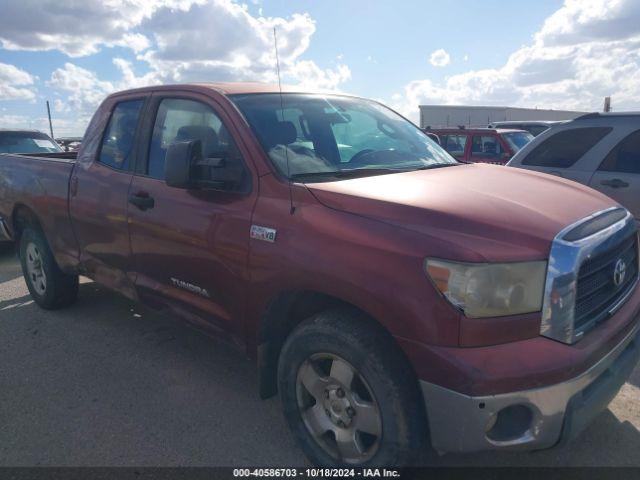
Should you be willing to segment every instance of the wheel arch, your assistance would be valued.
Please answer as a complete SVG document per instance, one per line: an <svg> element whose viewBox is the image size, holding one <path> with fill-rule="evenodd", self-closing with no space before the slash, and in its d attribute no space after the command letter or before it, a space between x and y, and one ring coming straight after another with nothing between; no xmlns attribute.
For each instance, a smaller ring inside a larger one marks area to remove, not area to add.
<svg viewBox="0 0 640 480"><path fill-rule="evenodd" d="M28 227L32 227L44 233L40 220L34 210L25 204L21 203L15 205L11 217L11 224L13 231L13 235L15 243L18 249L23 231Z"/></svg>
<svg viewBox="0 0 640 480"><path fill-rule="evenodd" d="M342 309L350 311L352 315L361 321L369 324L391 338L408 366L412 371L417 383L417 376L408 358L389 330L379 321L363 309L339 297L313 290L290 290L278 294L268 305L260 321L257 336L257 359L259 375L259 389L260 397L264 399L274 396L278 393L277 382L277 370L280 353L285 342L291 332L303 321L318 313L331 309Z"/></svg>

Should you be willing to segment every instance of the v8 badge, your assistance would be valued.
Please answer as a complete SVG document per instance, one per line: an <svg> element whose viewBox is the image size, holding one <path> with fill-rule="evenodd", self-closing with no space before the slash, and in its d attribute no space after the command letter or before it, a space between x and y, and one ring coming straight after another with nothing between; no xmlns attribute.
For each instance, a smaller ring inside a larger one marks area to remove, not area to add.
<svg viewBox="0 0 640 480"><path fill-rule="evenodd" d="M276 236L277 231L275 229L257 225L251 225L250 236L253 239L260 240L268 242L273 243L275 242Z"/></svg>

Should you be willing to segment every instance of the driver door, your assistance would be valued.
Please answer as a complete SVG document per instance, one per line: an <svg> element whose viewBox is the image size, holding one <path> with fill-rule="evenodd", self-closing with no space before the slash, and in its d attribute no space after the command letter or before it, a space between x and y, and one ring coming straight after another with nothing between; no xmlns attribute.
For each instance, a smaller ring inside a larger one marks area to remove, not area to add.
<svg viewBox="0 0 640 480"><path fill-rule="evenodd" d="M129 217L132 263L136 271L136 288L140 297L149 303L170 308L181 316L208 329L226 332L236 337L242 334L241 320L246 288L246 272L251 214L256 198L253 175L244 160L225 113L210 99L193 95L154 96L151 109L155 114L148 136L146 162L132 180L129 196ZM198 178L197 187L186 189L170 187L164 182L164 168L167 149L173 142L200 140L204 157L233 162L240 171L241 185L226 187L206 181L206 167L192 169Z"/></svg>

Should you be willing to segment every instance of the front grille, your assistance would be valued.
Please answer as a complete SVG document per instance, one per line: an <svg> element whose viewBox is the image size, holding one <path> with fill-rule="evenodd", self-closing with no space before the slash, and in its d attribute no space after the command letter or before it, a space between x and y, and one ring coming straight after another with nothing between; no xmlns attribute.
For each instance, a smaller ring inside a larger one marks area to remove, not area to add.
<svg viewBox="0 0 640 480"><path fill-rule="evenodd" d="M583 262L578 274L574 320L574 328L576 332L584 332L608 318L610 309L622 298L636 281L638 276L638 254L637 237L635 233L607 250L592 256ZM618 260L623 260L626 266L625 276L621 284L616 286L614 280L614 271Z"/></svg>

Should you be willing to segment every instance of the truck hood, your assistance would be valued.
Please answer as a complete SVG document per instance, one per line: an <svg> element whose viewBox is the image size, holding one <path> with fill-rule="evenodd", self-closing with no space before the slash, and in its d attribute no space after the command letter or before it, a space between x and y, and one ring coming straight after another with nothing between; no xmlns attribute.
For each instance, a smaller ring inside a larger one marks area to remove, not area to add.
<svg viewBox="0 0 640 480"><path fill-rule="evenodd" d="M426 170L375 176L333 182L307 184L307 187L319 202L330 208L363 216L417 232L432 238L439 247L429 254L439 255L449 252L449 258L465 261L509 261L543 259L548 257L552 240L565 227L593 213L617 205L613 200L583 185L557 177L521 169L485 164L471 164Z"/></svg>

